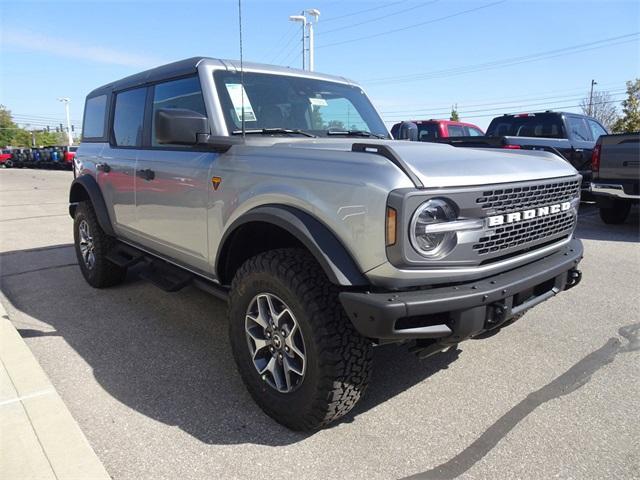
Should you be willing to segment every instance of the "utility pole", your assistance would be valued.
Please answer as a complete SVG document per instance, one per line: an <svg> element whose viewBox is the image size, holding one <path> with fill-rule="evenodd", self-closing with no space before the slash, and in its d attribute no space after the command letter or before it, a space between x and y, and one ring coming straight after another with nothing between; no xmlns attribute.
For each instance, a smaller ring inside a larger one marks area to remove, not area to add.
<svg viewBox="0 0 640 480"><path fill-rule="evenodd" d="M61 97L63 98L58 98L58 100L64 103L65 109L67 127L68 141L68 146L72 146L73 144L73 140L72 136L70 119L69 108L70 98L66 97Z"/></svg>
<svg viewBox="0 0 640 480"><path fill-rule="evenodd" d="M306 30L307 20L304 15L293 15L289 17L290 21L298 22L302 22L302 69L305 70L305 66L306 64L305 60L306 52Z"/></svg>
<svg viewBox="0 0 640 480"><path fill-rule="evenodd" d="M304 12L313 18L313 20L307 20L308 40L309 62L309 70L314 71L315 62L314 59L314 24L317 23L320 14L319 10L315 9L309 9Z"/></svg>
<svg viewBox="0 0 640 480"><path fill-rule="evenodd" d="M590 116L592 115L593 97L593 93L594 85L597 85L597 83L593 78L591 81L590 95L589 98L589 102L588 115Z"/></svg>
<svg viewBox="0 0 640 480"><path fill-rule="evenodd" d="M300 15L293 15L289 17L290 21L300 22L302 25L302 69L305 70L313 71L315 63L314 58L314 35L313 26L315 22L316 24L321 13L316 9L303 10ZM307 60L307 53L308 55L308 63ZM312 19L306 17L308 16Z"/></svg>

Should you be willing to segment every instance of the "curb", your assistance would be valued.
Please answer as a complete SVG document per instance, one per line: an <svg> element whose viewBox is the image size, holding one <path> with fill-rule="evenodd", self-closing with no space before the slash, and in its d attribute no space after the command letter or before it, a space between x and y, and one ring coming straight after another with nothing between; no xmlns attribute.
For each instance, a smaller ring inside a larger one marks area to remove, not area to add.
<svg viewBox="0 0 640 480"><path fill-rule="evenodd" d="M0 437L0 478L27 480L31 479L78 480L107 480L111 479L76 422L28 347L9 319L4 307L0 302L0 423L2 430Z"/></svg>

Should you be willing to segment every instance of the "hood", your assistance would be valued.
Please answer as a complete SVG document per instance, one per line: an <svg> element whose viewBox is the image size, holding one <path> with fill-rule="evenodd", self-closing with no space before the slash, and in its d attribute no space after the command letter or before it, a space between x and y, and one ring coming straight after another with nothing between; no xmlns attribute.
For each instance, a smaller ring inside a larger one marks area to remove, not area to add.
<svg viewBox="0 0 640 480"><path fill-rule="evenodd" d="M391 148L404 162L418 178L426 188L468 186L527 181L576 175L577 171L565 160L550 152L525 150L521 151L510 151L499 149L454 147L447 144L390 140L378 140L351 137L347 139L302 139L293 141L289 138L282 142L277 142L277 147L304 148L343 151L350 151L353 143L383 144ZM353 155L373 155L368 153L353 153Z"/></svg>

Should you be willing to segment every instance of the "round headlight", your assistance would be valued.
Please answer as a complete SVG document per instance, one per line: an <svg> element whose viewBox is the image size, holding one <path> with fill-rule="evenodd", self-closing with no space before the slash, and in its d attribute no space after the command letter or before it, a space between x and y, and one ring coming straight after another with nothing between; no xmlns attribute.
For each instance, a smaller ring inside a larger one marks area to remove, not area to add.
<svg viewBox="0 0 640 480"><path fill-rule="evenodd" d="M436 257L448 252L455 244L456 236L455 232L430 232L428 227L435 224L456 220L456 213L454 208L447 202L441 199L431 199L422 204L416 211L413 216L410 227L410 239L413 246L421 255L428 257Z"/></svg>

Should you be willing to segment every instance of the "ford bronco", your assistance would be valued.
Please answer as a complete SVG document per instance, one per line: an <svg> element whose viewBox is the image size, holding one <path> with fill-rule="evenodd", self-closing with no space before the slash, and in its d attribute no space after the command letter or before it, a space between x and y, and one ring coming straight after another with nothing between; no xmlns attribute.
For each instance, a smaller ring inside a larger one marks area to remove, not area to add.
<svg viewBox="0 0 640 480"><path fill-rule="evenodd" d="M82 142L76 153L69 211L74 220L75 248L82 274L91 287L102 288L122 283L129 268L169 292L193 284L227 300L230 342L239 373L256 403L275 420L295 430L319 429L349 412L363 395L370 375L373 345L405 342L421 358L452 348L465 339L490 336L520 317L526 310L577 284L582 276L577 268L583 252L581 242L573 237L582 178L571 165L550 152L460 149L447 145L393 140L362 88L345 78L270 66L206 58L191 58L128 77L93 90L86 99Z"/></svg>

